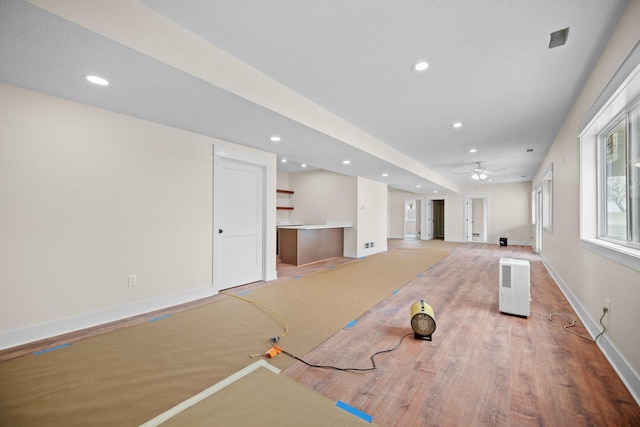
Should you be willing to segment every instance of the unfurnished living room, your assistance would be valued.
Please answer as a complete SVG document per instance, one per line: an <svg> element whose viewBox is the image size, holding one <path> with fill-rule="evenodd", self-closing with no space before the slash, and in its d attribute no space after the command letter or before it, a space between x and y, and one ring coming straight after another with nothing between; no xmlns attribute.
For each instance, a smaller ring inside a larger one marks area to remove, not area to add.
<svg viewBox="0 0 640 427"><path fill-rule="evenodd" d="M0 426L310 425L315 426L638 426L640 416L640 206L640 0L550 1L339 1L3 0L0 4Z"/></svg>

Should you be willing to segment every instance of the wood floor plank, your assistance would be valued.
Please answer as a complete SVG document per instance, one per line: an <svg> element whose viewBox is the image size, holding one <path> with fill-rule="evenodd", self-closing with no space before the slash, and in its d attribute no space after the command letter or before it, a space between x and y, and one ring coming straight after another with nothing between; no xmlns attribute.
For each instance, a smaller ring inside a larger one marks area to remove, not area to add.
<svg viewBox="0 0 640 427"><path fill-rule="evenodd" d="M335 400L343 400L372 415L375 423L388 426L511 425L537 426L544 425L640 425L640 409L596 344L563 330L572 315L579 322L575 313L539 258L529 247L465 244L456 249L452 254L362 316L354 327L340 332L305 356L317 362L329 360L335 363L362 364L372 352L395 345L401 336L410 331L410 309L412 303L422 298L435 309L436 329L431 342L407 338L398 350L380 357L378 370L368 375L336 371L320 373L298 362L282 372ZM521 317L498 313L498 264L501 257L530 260L531 266L531 316ZM585 328L573 328L587 336ZM555 313L566 313L561 316L548 317ZM396 242L395 249L403 246Z"/></svg>

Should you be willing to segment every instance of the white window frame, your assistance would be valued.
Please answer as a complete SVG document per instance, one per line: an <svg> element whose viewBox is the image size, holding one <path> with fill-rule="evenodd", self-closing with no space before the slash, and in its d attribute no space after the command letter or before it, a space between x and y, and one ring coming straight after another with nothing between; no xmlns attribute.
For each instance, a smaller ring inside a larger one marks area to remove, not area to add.
<svg viewBox="0 0 640 427"><path fill-rule="evenodd" d="M552 234L553 232L553 163L551 163L544 172L541 184L542 192L542 223L543 231Z"/></svg>
<svg viewBox="0 0 640 427"><path fill-rule="evenodd" d="M635 105L640 96L640 42L634 48L591 107L581 122L579 138L580 150L580 234L582 247L600 255L607 257L640 272L640 248L623 244L619 241L608 239L602 237L602 210L599 204L600 182L600 165L602 153L600 149L599 137L620 115L629 110Z"/></svg>

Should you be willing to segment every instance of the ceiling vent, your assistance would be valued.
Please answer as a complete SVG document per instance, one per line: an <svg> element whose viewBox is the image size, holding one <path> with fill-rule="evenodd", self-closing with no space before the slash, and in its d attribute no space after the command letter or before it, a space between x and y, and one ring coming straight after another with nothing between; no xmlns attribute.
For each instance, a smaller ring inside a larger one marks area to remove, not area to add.
<svg viewBox="0 0 640 427"><path fill-rule="evenodd" d="M568 38L569 32L569 26L567 28L560 30L554 32L550 34L550 38L549 49L561 46L565 44Z"/></svg>

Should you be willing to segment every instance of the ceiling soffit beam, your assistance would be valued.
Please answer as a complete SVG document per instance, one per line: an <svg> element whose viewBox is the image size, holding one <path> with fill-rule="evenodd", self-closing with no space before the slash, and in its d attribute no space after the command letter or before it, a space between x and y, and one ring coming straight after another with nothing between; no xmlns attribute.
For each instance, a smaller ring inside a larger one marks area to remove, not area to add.
<svg viewBox="0 0 640 427"><path fill-rule="evenodd" d="M346 121L236 58L214 45L183 28L139 2L128 0L112 0L108 2L100 0L27 0L29 3L148 56L286 117L399 167L454 192L458 192L457 185ZM146 31L141 34L141 27Z"/></svg>

